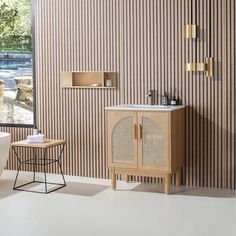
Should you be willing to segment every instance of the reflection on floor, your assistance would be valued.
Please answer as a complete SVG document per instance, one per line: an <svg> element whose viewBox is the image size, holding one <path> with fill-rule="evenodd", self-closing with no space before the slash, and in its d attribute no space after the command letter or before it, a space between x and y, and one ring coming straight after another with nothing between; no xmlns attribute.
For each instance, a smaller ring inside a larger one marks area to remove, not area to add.
<svg viewBox="0 0 236 236"><path fill-rule="evenodd" d="M1 227L0 232L0 236L51 236L64 235L69 236L76 235L89 236L124 235L147 236L162 235L201 236L208 235L221 236L234 235L236 231L235 229L236 213L236 203L235 192L231 190L226 190L189 187L172 187L172 195L163 195L163 185L159 184L154 184L126 183L122 181L118 181L118 188L116 192L111 190L109 180L66 176L67 187L46 195L12 190L15 175L16 171L5 171L0 180L0 223ZM31 180L32 173L23 172L20 176L20 184ZM49 175L50 181L61 181L60 175ZM32 188L43 188L43 185L39 184ZM38 174L38 179L43 179L43 175Z"/></svg>

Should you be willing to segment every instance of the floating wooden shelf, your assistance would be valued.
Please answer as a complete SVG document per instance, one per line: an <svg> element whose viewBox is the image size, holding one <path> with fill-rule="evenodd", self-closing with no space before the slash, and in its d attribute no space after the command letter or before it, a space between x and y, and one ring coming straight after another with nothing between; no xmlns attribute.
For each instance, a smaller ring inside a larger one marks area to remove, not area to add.
<svg viewBox="0 0 236 236"><path fill-rule="evenodd" d="M116 88L116 72L108 71L62 71L61 76L61 84L62 88L80 88L78 89L87 88L93 88L97 89L99 88L106 89L110 88L112 89ZM111 86L106 86L109 81L110 85Z"/></svg>

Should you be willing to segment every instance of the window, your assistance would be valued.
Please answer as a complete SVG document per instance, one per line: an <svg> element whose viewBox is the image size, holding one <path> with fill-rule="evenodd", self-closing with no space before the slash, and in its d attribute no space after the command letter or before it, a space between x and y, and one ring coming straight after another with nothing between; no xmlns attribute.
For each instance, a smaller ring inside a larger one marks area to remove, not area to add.
<svg viewBox="0 0 236 236"><path fill-rule="evenodd" d="M35 117L34 112L35 108L33 70L34 61L33 52L32 21L32 0L0 0L0 125L21 126L32 126L35 122Z"/></svg>

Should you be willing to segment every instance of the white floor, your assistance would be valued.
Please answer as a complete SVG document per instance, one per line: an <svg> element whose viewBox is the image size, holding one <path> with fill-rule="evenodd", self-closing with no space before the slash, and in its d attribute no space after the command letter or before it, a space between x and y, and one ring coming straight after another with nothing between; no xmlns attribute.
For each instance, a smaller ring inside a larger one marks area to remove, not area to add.
<svg viewBox="0 0 236 236"><path fill-rule="evenodd" d="M118 191L113 191L109 188L110 184L109 180L94 179L66 176L68 186L60 190L47 195L27 192L13 191L12 188L16 172L12 171L4 171L0 181L0 236L108 236L134 236L169 236L173 235L178 236L229 236L236 235L236 199L234 191L226 190L209 189L188 187L172 188L173 194L168 196L161 193L163 189L163 185L153 184L127 183L121 181L118 182ZM22 182L31 180L32 173L22 173L20 176ZM55 175L51 175L50 178L56 180L61 180ZM43 189L43 185L39 185L34 188Z"/></svg>

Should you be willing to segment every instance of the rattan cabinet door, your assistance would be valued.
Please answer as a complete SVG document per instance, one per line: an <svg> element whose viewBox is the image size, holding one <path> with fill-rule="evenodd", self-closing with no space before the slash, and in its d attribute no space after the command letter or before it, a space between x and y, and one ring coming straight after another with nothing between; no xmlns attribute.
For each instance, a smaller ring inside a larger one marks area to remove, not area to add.
<svg viewBox="0 0 236 236"><path fill-rule="evenodd" d="M169 170L169 158L168 151L169 151L168 147L169 141L168 143L169 120L169 116L168 112L139 112L138 115L139 132L138 153L138 165L140 169L152 170L167 171Z"/></svg>
<svg viewBox="0 0 236 236"><path fill-rule="evenodd" d="M109 167L137 168L137 112L113 111L108 111L108 134L107 138L108 148L108 163Z"/></svg>

